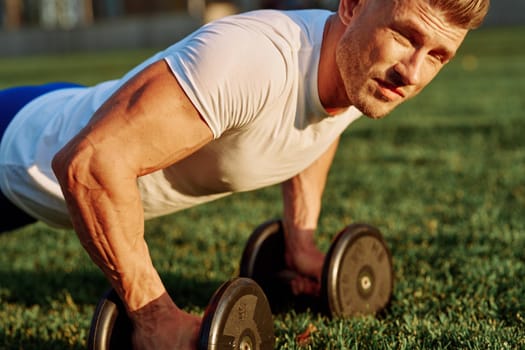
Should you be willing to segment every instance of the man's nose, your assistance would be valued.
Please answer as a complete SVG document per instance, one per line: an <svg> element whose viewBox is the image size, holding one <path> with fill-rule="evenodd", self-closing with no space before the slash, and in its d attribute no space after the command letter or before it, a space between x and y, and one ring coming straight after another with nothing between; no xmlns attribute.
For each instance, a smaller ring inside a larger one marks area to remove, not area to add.
<svg viewBox="0 0 525 350"><path fill-rule="evenodd" d="M399 61L394 67L394 69L399 76L402 81L404 85L410 85L414 86L420 84L422 75L422 71L425 57L421 51L415 51L412 55L408 56L404 59Z"/></svg>

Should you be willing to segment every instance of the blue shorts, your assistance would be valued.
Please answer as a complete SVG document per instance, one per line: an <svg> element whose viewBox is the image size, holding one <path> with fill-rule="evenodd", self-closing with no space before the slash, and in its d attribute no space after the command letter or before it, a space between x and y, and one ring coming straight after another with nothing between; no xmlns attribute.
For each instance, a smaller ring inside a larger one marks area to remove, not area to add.
<svg viewBox="0 0 525 350"><path fill-rule="evenodd" d="M19 110L23 108L28 103L34 99L46 93L63 88L78 87L78 84L58 82L56 83L50 83L42 85L13 87L4 90L0 90L0 140L1 140L7 127ZM0 191L0 233L7 231L13 230L36 221L35 219L24 212L9 201Z"/></svg>

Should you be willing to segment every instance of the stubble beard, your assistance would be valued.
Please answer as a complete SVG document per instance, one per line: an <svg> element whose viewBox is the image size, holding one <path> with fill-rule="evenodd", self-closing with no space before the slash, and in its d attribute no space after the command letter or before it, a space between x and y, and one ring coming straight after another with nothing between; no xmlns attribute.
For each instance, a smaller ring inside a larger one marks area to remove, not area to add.
<svg viewBox="0 0 525 350"><path fill-rule="evenodd" d="M395 104L387 100L378 93L377 88L377 84L373 77L381 75L370 70L355 58L360 56L351 54L357 49L344 44L336 51L336 60L347 97L350 104L359 110L365 115L373 119L380 119L386 116L395 108Z"/></svg>

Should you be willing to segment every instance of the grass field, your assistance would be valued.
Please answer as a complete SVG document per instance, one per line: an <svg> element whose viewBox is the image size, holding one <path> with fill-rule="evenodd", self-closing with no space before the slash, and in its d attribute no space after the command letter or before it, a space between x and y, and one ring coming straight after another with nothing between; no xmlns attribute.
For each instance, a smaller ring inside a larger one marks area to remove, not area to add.
<svg viewBox="0 0 525 350"><path fill-rule="evenodd" d="M329 178L319 230L319 245L327 250L331 236L345 225L357 221L371 223L381 229L393 253L396 278L393 302L386 312L376 317L349 319L328 319L316 314L290 312L275 316L277 346L285 349L525 349L525 79L525 28L479 30L470 36L458 56L420 97L406 104L382 121L360 120L345 133ZM59 231L38 224L0 236L0 349L84 349L90 320L96 302L107 285L102 275L89 260L72 231ZM147 222L146 231L153 258L170 292L185 309L201 314L213 291L224 281L235 275L244 243L253 228L266 219L280 216L281 207L279 187L238 195L178 214ZM57 80L67 80L88 84L117 77L152 52L146 51L0 59L0 87ZM315 329L305 343L296 342L297 336L313 325Z"/></svg>

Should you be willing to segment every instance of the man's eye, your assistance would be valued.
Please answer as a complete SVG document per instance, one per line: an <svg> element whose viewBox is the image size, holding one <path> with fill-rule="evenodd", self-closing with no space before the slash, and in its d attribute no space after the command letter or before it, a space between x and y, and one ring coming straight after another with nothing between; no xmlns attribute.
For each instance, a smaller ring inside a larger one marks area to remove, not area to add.
<svg viewBox="0 0 525 350"><path fill-rule="evenodd" d="M432 59L442 64L446 63L447 60L445 56L444 55L437 52L430 52L429 54Z"/></svg>
<svg viewBox="0 0 525 350"><path fill-rule="evenodd" d="M436 55L434 56L436 60L438 60L442 65L445 61L445 60L443 56L439 55Z"/></svg>

